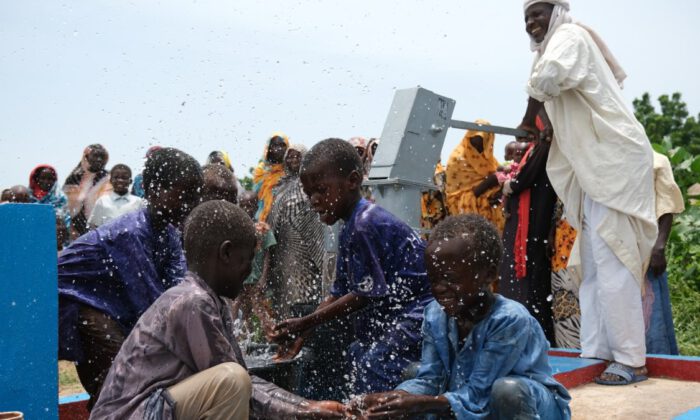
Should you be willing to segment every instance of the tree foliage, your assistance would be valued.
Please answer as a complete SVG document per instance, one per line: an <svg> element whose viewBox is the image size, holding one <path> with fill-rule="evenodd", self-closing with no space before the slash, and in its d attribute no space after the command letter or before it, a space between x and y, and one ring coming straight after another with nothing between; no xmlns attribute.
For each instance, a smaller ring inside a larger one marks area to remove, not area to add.
<svg viewBox="0 0 700 420"><path fill-rule="evenodd" d="M252 167L248 169L248 173L249 174L244 177L239 179L239 180L244 188L249 191L253 189L253 182L252 175L254 168L253 169Z"/></svg>
<svg viewBox="0 0 700 420"><path fill-rule="evenodd" d="M682 100L680 93L675 93L670 96L662 95L657 99L660 105L661 113L657 112L651 101L649 93L645 93L642 98L633 100L635 115L645 128L650 141L655 144L661 144L666 140L675 147L681 147L694 156L700 155L700 114L696 117L690 116L686 105Z"/></svg>

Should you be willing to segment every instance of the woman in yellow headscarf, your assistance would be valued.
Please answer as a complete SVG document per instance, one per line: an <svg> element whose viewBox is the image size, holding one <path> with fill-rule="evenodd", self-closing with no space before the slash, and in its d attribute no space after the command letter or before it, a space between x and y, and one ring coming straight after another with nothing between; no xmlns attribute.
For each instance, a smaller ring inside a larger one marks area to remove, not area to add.
<svg viewBox="0 0 700 420"><path fill-rule="evenodd" d="M275 132L270 137L267 142L262 158L258 165L253 172L253 191L257 194L258 200L258 209L255 217L256 221L265 222L270 212L274 200L273 189L285 174L283 160L289 144L288 136L281 132Z"/></svg>
<svg viewBox="0 0 700 420"><path fill-rule="evenodd" d="M500 231L504 228L504 217L501 207L494 202L500 192L500 186L496 177L496 172L499 164L493 154L495 135L491 133L469 130L460 144L454 149L449 158L446 171L446 198L449 214L477 213L483 216L492 222ZM486 120L476 120L479 125L491 125Z"/></svg>

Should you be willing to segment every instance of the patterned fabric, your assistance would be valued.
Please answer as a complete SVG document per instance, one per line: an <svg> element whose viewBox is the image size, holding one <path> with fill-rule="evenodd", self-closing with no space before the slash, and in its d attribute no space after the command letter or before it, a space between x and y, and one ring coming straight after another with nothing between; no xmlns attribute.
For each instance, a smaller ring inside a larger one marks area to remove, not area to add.
<svg viewBox="0 0 700 420"><path fill-rule="evenodd" d="M554 244L554 251L552 259L552 271L556 272L565 269L568 265L569 258L577 236L576 230L563 218L559 218L556 222ZM559 202L557 206L561 207L561 202Z"/></svg>
<svg viewBox="0 0 700 420"><path fill-rule="evenodd" d="M578 294L581 281L580 272L574 268L567 268L569 257L574 245L577 234L575 229L561 216L563 212L561 202L558 202L555 215L556 225L555 229L552 260L552 280L551 284L553 300L552 305L555 333L556 345L561 348L580 349L580 321L581 313Z"/></svg>
<svg viewBox="0 0 700 420"><path fill-rule="evenodd" d="M482 215L493 223L499 230L503 230L504 224L504 218L501 208L490 203L489 199L500 190L500 186L493 187L478 197L475 196L472 190L476 187L488 176L496 173L499 165L493 153L495 137L493 133L480 132L469 130L465 135L460 144L454 149L449 158L446 171L446 195L448 210L450 214L476 213ZM469 141L478 135L483 139L483 153L479 153ZM488 121L478 120L476 122L483 125L489 125Z"/></svg>
<svg viewBox="0 0 700 420"><path fill-rule="evenodd" d="M271 210L274 199L273 189L285 174L283 163L276 164L272 164L267 161L268 150L271 140L277 137L282 138L287 146L289 146L289 141L287 135L281 132L275 132L269 138L264 149L262 158L253 172L253 191L258 195L258 209L254 219L264 222L266 221Z"/></svg>
<svg viewBox="0 0 700 420"><path fill-rule="evenodd" d="M321 291L321 275L324 251L323 243L324 235L324 227L315 213L311 209L308 198L304 193L298 176L288 176L281 180L274 194L276 198L269 216L270 226L278 244L270 249L268 278L266 282L273 306L280 320L291 316L291 306L297 304L320 303Z"/></svg>
<svg viewBox="0 0 700 420"><path fill-rule="evenodd" d="M433 229L441 221L447 216L447 210L444 198L445 196L445 189L446 171L444 166L438 160L433 179L434 183L437 188L436 190L430 190L422 193L421 204L421 228L427 230Z"/></svg>
<svg viewBox="0 0 700 420"><path fill-rule="evenodd" d="M578 292L581 279L579 272L574 269L563 269L552 273L552 290L553 300L552 304L556 346L560 348L576 349L580 349L580 332L581 312L579 302Z"/></svg>
<svg viewBox="0 0 700 420"><path fill-rule="evenodd" d="M243 356L234 335L232 315L228 306L203 280L193 273L189 273L181 283L165 292L143 315L124 343L110 371L97 404L92 413L92 418L109 419L173 419L174 413L171 402L164 400L168 394L161 391L182 381L196 373L225 362L234 362L246 368ZM275 419L293 418L302 399L252 375L253 391L251 401L253 418Z"/></svg>

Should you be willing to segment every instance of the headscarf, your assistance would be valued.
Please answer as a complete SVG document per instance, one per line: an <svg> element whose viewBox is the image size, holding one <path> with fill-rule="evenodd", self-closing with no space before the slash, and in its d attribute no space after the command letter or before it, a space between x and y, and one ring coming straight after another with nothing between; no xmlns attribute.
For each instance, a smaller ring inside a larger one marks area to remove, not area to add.
<svg viewBox="0 0 700 420"><path fill-rule="evenodd" d="M294 144L289 145L285 153L284 165L285 173L285 177L289 176L293 176L295 177L299 175L296 175L290 174L286 163L286 158L290 151L296 151L300 153L302 157L308 152L308 148L305 145L298 143Z"/></svg>
<svg viewBox="0 0 700 420"><path fill-rule="evenodd" d="M545 51L549 41L559 26L568 23L573 23L585 29L590 35L600 50L611 70L621 88L627 76L624 70L601 37L591 28L579 22L574 22L572 18L569 14L570 6L569 1L565 0L525 0L524 5L524 13L531 6L538 3L546 3L554 5L547 32L543 41L540 43L535 42L531 36L531 50L536 52L535 64Z"/></svg>
<svg viewBox="0 0 700 420"><path fill-rule="evenodd" d="M58 180L57 173L54 167L46 164L42 164L35 167L30 174L29 181L29 188L36 202L43 203L45 196L50 201L50 196L56 195ZM51 189L47 191L42 189L38 183L39 176L45 169L51 172L55 181Z"/></svg>
<svg viewBox="0 0 700 420"><path fill-rule="evenodd" d="M289 144L288 136L282 132L279 131L272 134L268 139L264 149L262 158L253 172L253 191L257 194L258 200L258 210L254 219L265 222L271 209L274 198L273 189L284 175L284 163L272 164L267 160L268 150L272 139L279 137L283 139L288 148Z"/></svg>
<svg viewBox="0 0 700 420"><path fill-rule="evenodd" d="M284 165L284 176L279 180L277 184L273 189L273 194L275 201L282 196L283 192L287 185L294 181L299 177L298 173L295 174L291 173L287 165L286 160L287 156L290 151L296 151L300 153L302 158L308 152L308 148L302 144L290 144L285 152ZM273 207L274 209L274 202Z"/></svg>
<svg viewBox="0 0 700 420"><path fill-rule="evenodd" d="M31 173L29 179L29 188L32 196L31 198L33 202L40 204L47 204L52 206L56 214L62 218L67 228L70 228L70 215L66 212L67 198L58 188L58 179L56 169L50 165L42 164L34 168ZM49 191L42 190L38 183L38 178L40 174L45 169L50 170L53 174L56 181Z"/></svg>
<svg viewBox="0 0 700 420"><path fill-rule="evenodd" d="M82 158L80 162L67 178L62 188L68 199L68 207L69 213L72 219L72 227L81 235L87 232L87 220L97 200L101 195L110 191L111 189L109 182L108 172L104 169L97 172L91 172L89 168L88 155L94 150L100 150L106 154L105 163L108 161L109 155L106 149L100 144L93 144L84 149Z"/></svg>
<svg viewBox="0 0 700 420"><path fill-rule="evenodd" d="M292 188L293 184L298 181L299 177L298 173L294 174L290 172L287 166L286 161L287 154L291 151L296 151L300 153L302 158L308 151L307 147L302 144L291 144L285 153L285 159L284 168L285 174L278 182L273 191L274 203L273 203L269 218L269 222L271 226L274 222L276 210L280 207L278 204L282 205L286 204L279 202L281 198L287 194L289 189Z"/></svg>
<svg viewBox="0 0 700 420"><path fill-rule="evenodd" d="M504 218L500 208L492 206L489 202L489 197L501 187L497 186L485 192L477 198L471 190L479 185L486 177L496 172L499 164L493 154L495 138L494 133L468 130L461 142L450 155L446 170L446 198L449 214L477 213L485 217L502 230L504 223ZM483 153L479 153L472 145L470 140L478 136L483 139ZM477 119L476 123L482 125L491 125L488 121Z"/></svg>
<svg viewBox="0 0 700 420"><path fill-rule="evenodd" d="M353 137L348 140L348 141L353 147L360 148L364 149L366 152L367 146L367 140L363 137Z"/></svg>
<svg viewBox="0 0 700 420"><path fill-rule="evenodd" d="M374 157L374 153L372 150L375 144L378 146L380 142L380 138L371 138L367 144L364 157L363 162L365 177L368 177Z"/></svg>
<svg viewBox="0 0 700 420"><path fill-rule="evenodd" d="M224 163L225 167L231 171L234 172L231 161L230 156L226 151L220 150L216 150L212 152L208 156L207 160L207 164L211 164L212 162L212 157L217 154L220 154Z"/></svg>

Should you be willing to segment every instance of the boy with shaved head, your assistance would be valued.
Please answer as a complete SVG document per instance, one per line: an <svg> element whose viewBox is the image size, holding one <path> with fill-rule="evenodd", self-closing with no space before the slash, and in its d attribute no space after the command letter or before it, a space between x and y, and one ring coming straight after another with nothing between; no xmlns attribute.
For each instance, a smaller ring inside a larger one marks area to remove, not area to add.
<svg viewBox="0 0 700 420"><path fill-rule="evenodd" d="M123 345L108 375L102 392L90 418L109 419L246 419L250 417L263 419L314 418L342 418L343 407L340 403L307 401L257 377L248 375L243 357L233 332L233 319L229 308L222 298L235 299L250 271L256 239L253 222L238 206L223 200L212 200L199 205L187 220L184 231L184 246L189 271L181 283L165 292L143 315Z"/></svg>
<svg viewBox="0 0 700 420"><path fill-rule="evenodd" d="M432 231L425 253L425 260L434 300L426 307L422 329L423 341L421 363L415 378L403 382L393 391L368 395L354 400L350 408L362 418L381 419L411 418L502 419L533 419L564 420L570 418L569 395L563 386L554 380L547 356L548 344L541 327L521 304L491 292L491 286L498 278L498 269L502 251L500 233L484 217L474 214L448 217Z"/></svg>

